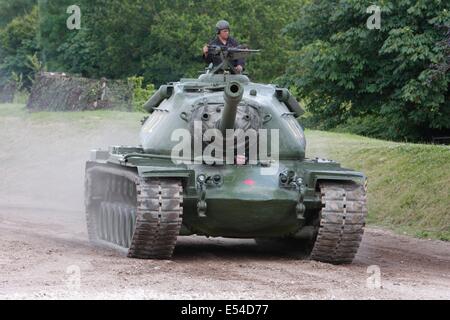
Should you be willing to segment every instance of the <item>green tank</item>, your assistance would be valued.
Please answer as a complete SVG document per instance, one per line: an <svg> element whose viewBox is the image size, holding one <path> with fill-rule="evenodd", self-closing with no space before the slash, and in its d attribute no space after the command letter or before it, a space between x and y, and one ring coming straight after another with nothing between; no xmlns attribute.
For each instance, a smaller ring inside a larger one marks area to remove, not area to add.
<svg viewBox="0 0 450 320"><path fill-rule="evenodd" d="M306 142L304 132L297 119L304 111L289 90L272 85L254 83L245 75L235 73L232 61L248 57L254 50L234 48L210 47L210 51L221 56L223 63L218 66L211 66L197 79L185 79L163 86L150 98L144 107L152 114L144 120L140 136L142 145L135 147L111 147L109 151L93 150L86 166L85 193L88 235L93 243L126 250L130 258L151 259L171 259L179 236L197 235L211 237L254 239L262 246L270 240L288 245L307 254L311 259L334 264L351 263L357 253L364 232L366 213L366 179L363 173L344 168L334 161L305 158Z"/></svg>

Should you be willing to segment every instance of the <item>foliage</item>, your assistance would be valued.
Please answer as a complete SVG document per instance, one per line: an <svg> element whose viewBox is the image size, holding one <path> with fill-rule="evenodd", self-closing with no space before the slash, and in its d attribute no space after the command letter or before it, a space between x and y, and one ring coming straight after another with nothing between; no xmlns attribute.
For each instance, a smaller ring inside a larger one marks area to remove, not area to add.
<svg viewBox="0 0 450 320"><path fill-rule="evenodd" d="M0 82L8 81L14 74L23 78L25 88L29 87L35 71L35 65L30 64L30 56L34 64L37 63L37 55L39 51L37 42L38 16L38 12L35 6L31 12L13 19L4 29L0 29Z"/></svg>
<svg viewBox="0 0 450 320"><path fill-rule="evenodd" d="M20 90L16 92L14 99L14 103L16 104L25 105L27 102L29 98L29 92L25 90Z"/></svg>
<svg viewBox="0 0 450 320"><path fill-rule="evenodd" d="M26 64L29 68L31 70L31 74L29 76L28 74L28 79L32 84L35 81L34 76L40 72L45 70L43 64L39 59L36 52L32 55L28 55L26 56L27 60Z"/></svg>
<svg viewBox="0 0 450 320"><path fill-rule="evenodd" d="M367 114L369 115L348 118L345 122L336 126L332 131L341 132L349 132L365 136L375 137L387 140L391 139L391 137L384 129L386 120L377 115L371 114Z"/></svg>
<svg viewBox="0 0 450 320"><path fill-rule="evenodd" d="M134 76L128 78L128 83L133 89L133 107L136 112L146 112L143 106L148 101L149 97L153 95L155 91L155 88L153 84L148 84L144 87L143 83L145 78L139 77Z"/></svg>
<svg viewBox="0 0 450 320"><path fill-rule="evenodd" d="M35 71L44 69L95 78L125 79L136 75L145 79L139 88L145 91L147 84L159 85L186 77L195 77L206 67L201 57L201 47L215 36L214 27L217 20L226 19L232 24L232 36L252 48L262 49L262 54L254 56L248 61L247 70L255 82L273 82L290 87L307 108L305 124L316 128L344 130L387 139L417 141L450 135L450 2L443 0L378 0L382 10L381 30L370 30L365 26L369 15L366 10L373 2L366 0L282 0L275 2L267 0L152 0L109 1L105 0L78 0L77 4L81 9L81 30L69 30L66 25L68 7L74 4L72 0L0 0L0 86L13 77L22 77L24 88L30 88Z"/></svg>
<svg viewBox="0 0 450 320"><path fill-rule="evenodd" d="M249 61L248 70L254 80L268 81L283 74L288 55L289 39L282 33L282 29L296 17L285 13L296 12L299 7L299 0L282 0L275 3L268 0L227 0L221 1L205 0L156 0L152 1L140 0L117 1L97 0L78 0L82 12L81 29L71 31L66 28L67 15L65 9L73 2L68 0L41 2L40 7L42 19L41 30L45 59L49 70L75 73L90 77L124 78L135 75L143 76L149 82L157 85L177 80L181 77L194 77L206 67L201 57L201 47L215 36L214 27L219 19L229 19L232 25L232 34L242 43L263 50L264 54Z"/></svg>
<svg viewBox="0 0 450 320"><path fill-rule="evenodd" d="M295 51L292 55L284 79L284 84L295 85L299 90L301 98L308 98L308 110L314 115L316 123L321 123L322 127L328 129L344 123L350 118L367 119L359 122L359 126L366 123L368 128L361 133L399 140L426 140L435 135L442 135L450 131L450 72L436 72L434 65L443 64L449 55L442 43L446 34L440 26L450 24L449 2L441 0L406 0L398 1L388 0L380 1L382 12L381 30L369 30L365 25L370 15L365 10L374 3L370 1L350 0L334 0L332 1L308 1L303 4L299 19L288 27L288 31L295 40ZM375 131L369 119L377 119L376 123L382 127Z"/></svg>
<svg viewBox="0 0 450 320"><path fill-rule="evenodd" d="M14 72L12 72L10 80L10 82L14 83L16 89L20 91L21 90L24 88L23 77L23 75L22 74L18 74Z"/></svg>
<svg viewBox="0 0 450 320"><path fill-rule="evenodd" d="M30 12L36 3L36 0L0 0L0 28L4 27L12 21L16 17L25 15Z"/></svg>

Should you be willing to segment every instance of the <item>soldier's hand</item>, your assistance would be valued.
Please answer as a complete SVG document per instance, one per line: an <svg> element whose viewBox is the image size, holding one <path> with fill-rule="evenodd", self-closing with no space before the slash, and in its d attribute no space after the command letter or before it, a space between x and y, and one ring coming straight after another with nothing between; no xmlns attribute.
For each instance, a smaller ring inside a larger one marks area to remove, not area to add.
<svg viewBox="0 0 450 320"><path fill-rule="evenodd" d="M203 48L203 54L206 56L208 53L209 52L208 45L205 45Z"/></svg>

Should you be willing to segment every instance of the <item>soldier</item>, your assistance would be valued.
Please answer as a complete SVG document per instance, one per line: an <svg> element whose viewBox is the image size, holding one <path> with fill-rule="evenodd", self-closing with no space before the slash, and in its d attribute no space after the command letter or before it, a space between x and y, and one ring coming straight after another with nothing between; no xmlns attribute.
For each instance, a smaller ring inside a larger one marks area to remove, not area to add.
<svg viewBox="0 0 450 320"><path fill-rule="evenodd" d="M239 46L239 44L234 38L230 37L230 25L226 20L222 20L217 23L216 27L217 37L208 44L203 47L203 58L208 64L211 63L215 66L219 65L222 62L220 57L210 54L209 51L208 46L214 45L217 46L224 46L232 48L235 48ZM234 60L235 72L240 74L244 70L245 62L244 60Z"/></svg>

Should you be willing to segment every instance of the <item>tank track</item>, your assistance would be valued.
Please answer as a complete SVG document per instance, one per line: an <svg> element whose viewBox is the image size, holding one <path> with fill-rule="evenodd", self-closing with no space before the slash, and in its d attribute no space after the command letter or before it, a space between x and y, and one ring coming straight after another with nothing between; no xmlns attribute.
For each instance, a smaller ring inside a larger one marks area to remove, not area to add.
<svg viewBox="0 0 450 320"><path fill-rule="evenodd" d="M365 187L354 183L336 183L329 182L320 184L322 205L323 207L320 216L320 224L317 237L311 253L311 259L323 262L335 264L347 264L352 263L361 243L364 231L367 212Z"/></svg>
<svg viewBox="0 0 450 320"><path fill-rule="evenodd" d="M95 244L122 248L128 250L128 257L142 259L171 259L182 224L183 187L180 180L172 179L143 179L133 172L126 170L104 166L99 166L88 169L86 177L87 223L89 238Z"/></svg>

